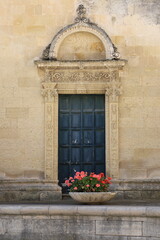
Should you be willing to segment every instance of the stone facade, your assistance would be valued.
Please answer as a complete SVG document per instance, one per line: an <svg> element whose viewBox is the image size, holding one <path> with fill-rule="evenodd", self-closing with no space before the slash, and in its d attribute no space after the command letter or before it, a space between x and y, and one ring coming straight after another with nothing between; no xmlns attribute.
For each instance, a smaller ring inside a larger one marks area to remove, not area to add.
<svg viewBox="0 0 160 240"><path fill-rule="evenodd" d="M107 151L115 157L106 159L107 172L117 179L117 189L122 192L121 183L123 182L123 194L129 183L134 182L140 186L142 181L151 187L147 191L158 191L155 186L160 180L160 163L159 159L160 151L160 129L159 125L160 115L159 101L160 84L159 80L160 76L159 66L160 62L159 27L160 19L159 12L160 4L158 0L108 1L104 0L96 1L81 0L55 1L46 0L24 1L15 0L11 1L0 2L1 62L0 67L1 71L0 84L0 174L1 198L4 202L10 189L14 189L18 186L25 191L32 184L37 187L30 188L31 192L37 189L36 201L40 199L40 192L47 196L55 190L55 195L60 197L60 190L57 186L57 161L51 161L57 158L57 154L52 145L56 138L57 134L56 120L57 116L57 94L66 92L68 87L68 93L96 93L106 94L106 107L110 103L108 111L110 117L105 124L110 131L115 126L115 131L110 132L117 140L116 149L112 147L112 137L109 141L111 145L106 147ZM113 69L112 63L118 66L119 60L110 60L119 57L116 47L121 54L121 59L127 59L128 61L124 68L116 68L118 78L123 90L117 85L119 93L118 102L115 103L113 97L108 97L113 89L102 80L108 81L109 75L115 72L108 73L109 69ZM53 63L54 59L61 60L77 60L81 62L75 64L57 65ZM86 7L86 12L77 15L76 10L80 3ZM88 67L82 61L93 59L101 63L92 64ZM44 50L48 60L39 62L37 60ZM81 33L76 32L76 27L82 19L84 23L80 27ZM68 74L62 68L72 66L72 70ZM100 62L105 58L110 59L105 65ZM76 85L82 78L85 79L77 89ZM61 28L63 37L57 41ZM97 85L89 85L93 78ZM88 27L89 21L93 22L92 28ZM70 84L65 84L66 79L70 79ZM69 31L63 28L70 25ZM38 71L34 63L35 59L38 66ZM51 146L46 144L47 141L52 142ZM98 72L90 68L99 68ZM47 50L51 50L48 58ZM15 189L13 195L17 197ZM108 127L107 124L115 122ZM45 187L49 193L45 193ZM138 195L142 191L140 187ZM53 43L46 48L49 43ZM83 34L84 30L88 33Z"/></svg>
<svg viewBox="0 0 160 240"><path fill-rule="evenodd" d="M160 237L160 231L159 227L160 223L160 207L146 206L113 206L115 205L107 206L87 206L51 205L41 205L37 206L33 205L20 205L16 206L4 205L0 207L0 239L3 240L9 239L10 240L16 239L17 240L58 240L89 240L87 239L96 240L150 240L158 240Z"/></svg>

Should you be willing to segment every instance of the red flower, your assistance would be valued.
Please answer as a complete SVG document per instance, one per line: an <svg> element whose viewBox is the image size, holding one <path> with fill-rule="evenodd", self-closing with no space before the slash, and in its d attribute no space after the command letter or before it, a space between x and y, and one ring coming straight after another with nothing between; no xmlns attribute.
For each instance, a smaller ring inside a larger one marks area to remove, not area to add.
<svg viewBox="0 0 160 240"><path fill-rule="evenodd" d="M65 183L69 188L72 184L68 181L70 180L66 180Z"/></svg>

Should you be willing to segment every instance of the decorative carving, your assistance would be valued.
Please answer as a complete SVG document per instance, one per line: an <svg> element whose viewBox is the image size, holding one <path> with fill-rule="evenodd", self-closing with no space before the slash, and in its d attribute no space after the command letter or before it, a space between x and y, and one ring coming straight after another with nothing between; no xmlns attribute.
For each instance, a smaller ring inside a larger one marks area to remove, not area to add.
<svg viewBox="0 0 160 240"><path fill-rule="evenodd" d="M77 82L81 81L86 82L95 82L93 81L99 82L108 81L115 78L116 76L116 71L108 72L103 72L105 71L100 72L94 71L95 72L88 71L90 72L83 71L85 72L79 71L73 72L69 72L65 71L61 72L48 71L46 74L45 78L45 82L58 82L56 83L63 82Z"/></svg>
<svg viewBox="0 0 160 240"><path fill-rule="evenodd" d="M114 46L114 43L113 46L114 52L112 54L112 58L116 60L120 59L120 54L117 49L118 48Z"/></svg>
<svg viewBox="0 0 160 240"><path fill-rule="evenodd" d="M118 178L118 145L118 103L110 103L110 173L112 177L117 178Z"/></svg>
<svg viewBox="0 0 160 240"><path fill-rule="evenodd" d="M41 93L44 98L45 96L46 102L52 102L53 100L53 96L54 98L57 94L58 95L57 89L55 88L56 86L56 84L52 84L42 83L42 88Z"/></svg>
<svg viewBox="0 0 160 240"><path fill-rule="evenodd" d="M90 19L86 18L86 7L85 9L84 5L80 4L82 5L79 5L76 11L77 11L77 17L75 18L75 22L79 22L77 23L81 22L85 22L84 23L89 22L89 20Z"/></svg>
<svg viewBox="0 0 160 240"><path fill-rule="evenodd" d="M51 103L46 103L45 106L45 115L46 119L45 124L45 137L46 141L45 152L45 178L48 180L53 180L53 104Z"/></svg>
<svg viewBox="0 0 160 240"><path fill-rule="evenodd" d="M115 102L119 101L118 100L118 95L119 97L122 93L122 89L121 82L119 79L115 78L113 78L111 82L106 86L106 95L110 96L110 101Z"/></svg>
<svg viewBox="0 0 160 240"><path fill-rule="evenodd" d="M49 59L49 55L50 49L51 44L49 44L45 49L43 52L42 57L42 59L47 60Z"/></svg>
<svg viewBox="0 0 160 240"><path fill-rule="evenodd" d="M86 16L86 9L82 4L78 6L77 11L77 16L75 19L75 23L66 26L59 31L54 37L51 43L47 46L43 52L42 57L42 59L47 60L57 60L58 51L61 44L65 38L71 34L78 32L86 32L91 33L98 37L101 41L102 42L105 49L105 55L106 59L114 59L118 60L120 57L120 55L117 49L106 32L102 29L96 24L91 22L90 21Z"/></svg>

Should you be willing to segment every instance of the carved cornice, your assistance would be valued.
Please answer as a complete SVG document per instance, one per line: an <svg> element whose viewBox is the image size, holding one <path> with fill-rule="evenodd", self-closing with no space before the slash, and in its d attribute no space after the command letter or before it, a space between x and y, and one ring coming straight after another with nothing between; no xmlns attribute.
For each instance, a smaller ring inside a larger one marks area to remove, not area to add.
<svg viewBox="0 0 160 240"><path fill-rule="evenodd" d="M114 69L118 70L124 67L127 61L127 60L122 59L120 60L98 60L90 61L92 60L82 61L54 61L36 60L34 61L38 68L48 70L61 70L65 69L69 70L76 69L82 69L95 70L102 69L103 71L107 69Z"/></svg>

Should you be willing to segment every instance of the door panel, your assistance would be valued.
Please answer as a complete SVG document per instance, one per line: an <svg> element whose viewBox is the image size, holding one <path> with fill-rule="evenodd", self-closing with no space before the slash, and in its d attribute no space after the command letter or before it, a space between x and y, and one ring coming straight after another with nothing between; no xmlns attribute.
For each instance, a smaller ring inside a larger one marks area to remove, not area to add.
<svg viewBox="0 0 160 240"><path fill-rule="evenodd" d="M60 95L59 98L59 155L58 153L59 161L59 180L60 184L64 182L66 178L74 175L76 171L83 171L99 173L100 172L105 172L105 106L104 95Z"/></svg>

